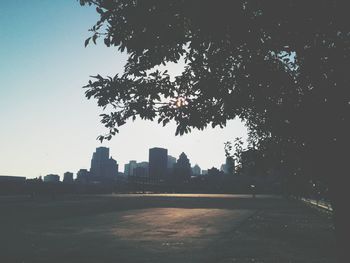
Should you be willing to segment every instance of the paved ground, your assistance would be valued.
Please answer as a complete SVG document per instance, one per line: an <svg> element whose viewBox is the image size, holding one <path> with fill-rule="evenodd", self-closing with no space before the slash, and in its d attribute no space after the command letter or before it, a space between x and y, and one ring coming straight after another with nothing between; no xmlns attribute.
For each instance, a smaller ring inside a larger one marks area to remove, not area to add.
<svg viewBox="0 0 350 263"><path fill-rule="evenodd" d="M55 200L33 200L24 197L10 198L0 198L0 262L80 262L84 263L95 262L124 262L128 263L149 262L186 262L190 263L203 262L213 263L240 262L262 262L271 263L308 262L335 262L334 250L335 246L331 221L328 213L321 213L299 202L271 196L259 196L255 199L242 195L111 195L107 196L79 196L59 197Z"/></svg>

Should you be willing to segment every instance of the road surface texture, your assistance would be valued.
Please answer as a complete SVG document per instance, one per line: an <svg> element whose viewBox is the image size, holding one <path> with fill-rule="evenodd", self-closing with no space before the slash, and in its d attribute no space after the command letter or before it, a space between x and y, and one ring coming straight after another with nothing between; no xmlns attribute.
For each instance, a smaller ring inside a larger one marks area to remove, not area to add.
<svg viewBox="0 0 350 263"><path fill-rule="evenodd" d="M226 263L230 262L243 263L302 263L330 263L335 262L335 243L332 224L329 213L323 213L309 207L301 202L272 196L258 196L254 199L244 195L111 195L89 196L60 196L53 200L49 198L7 197L0 197L0 262L9 263L46 263L102 263L106 262L121 263L158 262L173 263Z"/></svg>

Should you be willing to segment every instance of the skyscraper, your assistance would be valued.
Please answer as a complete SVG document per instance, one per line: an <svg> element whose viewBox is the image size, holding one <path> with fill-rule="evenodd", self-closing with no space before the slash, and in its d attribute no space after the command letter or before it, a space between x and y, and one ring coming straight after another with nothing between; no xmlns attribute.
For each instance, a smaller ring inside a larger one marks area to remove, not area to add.
<svg viewBox="0 0 350 263"><path fill-rule="evenodd" d="M223 174L230 175L234 175L235 171L235 162L233 158L231 157L227 157L226 160L225 164L222 164L220 170L221 171L225 173Z"/></svg>
<svg viewBox="0 0 350 263"><path fill-rule="evenodd" d="M174 172L174 168L177 160L175 157L168 155L167 168L167 176L170 177L172 176Z"/></svg>
<svg viewBox="0 0 350 263"><path fill-rule="evenodd" d="M189 180L192 172L190 162L187 156L184 152L182 152L179 157L176 164L175 165L175 174L174 172L175 177L174 179L179 183L185 182Z"/></svg>
<svg viewBox="0 0 350 263"><path fill-rule="evenodd" d="M192 168L192 174L195 175L200 175L201 173L201 169L197 164L193 167Z"/></svg>
<svg viewBox="0 0 350 263"><path fill-rule="evenodd" d="M125 164L124 167L124 175L127 176L134 176L135 174L134 170L138 167L137 161L135 160L130 160L129 163Z"/></svg>
<svg viewBox="0 0 350 263"><path fill-rule="evenodd" d="M168 152L167 149L155 147L156 148L153 148L149 149L149 174L150 180L154 182L158 182L164 179L167 173Z"/></svg>
<svg viewBox="0 0 350 263"><path fill-rule="evenodd" d="M110 181L115 179L118 174L118 165L116 161L111 157L109 157L109 148L103 147L98 147L94 153L91 162L90 174L93 181Z"/></svg>
<svg viewBox="0 0 350 263"><path fill-rule="evenodd" d="M168 155L167 168L173 169L175 164L176 164L177 159L174 157L170 155Z"/></svg>
<svg viewBox="0 0 350 263"><path fill-rule="evenodd" d="M130 167L129 163L126 163L124 166L124 176L129 176L130 172L128 171L130 171Z"/></svg>
<svg viewBox="0 0 350 263"><path fill-rule="evenodd" d="M135 174L135 172L134 171L137 166L137 164L136 160L133 160L129 161L129 176L134 176Z"/></svg>

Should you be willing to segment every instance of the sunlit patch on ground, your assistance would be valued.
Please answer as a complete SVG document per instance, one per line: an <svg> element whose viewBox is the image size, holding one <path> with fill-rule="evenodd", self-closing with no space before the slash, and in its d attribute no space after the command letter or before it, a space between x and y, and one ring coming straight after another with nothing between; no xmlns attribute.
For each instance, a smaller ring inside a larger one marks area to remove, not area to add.
<svg viewBox="0 0 350 263"><path fill-rule="evenodd" d="M192 209L170 208L155 208L153 209L148 209L130 212L121 216L121 221L116 223L112 228L113 234L118 237L128 239L143 239L147 240L162 239L181 239L205 237L212 235L217 235L228 229L228 222L231 229L233 220L237 224L248 216L252 214L252 211L246 210L210 209Z"/></svg>

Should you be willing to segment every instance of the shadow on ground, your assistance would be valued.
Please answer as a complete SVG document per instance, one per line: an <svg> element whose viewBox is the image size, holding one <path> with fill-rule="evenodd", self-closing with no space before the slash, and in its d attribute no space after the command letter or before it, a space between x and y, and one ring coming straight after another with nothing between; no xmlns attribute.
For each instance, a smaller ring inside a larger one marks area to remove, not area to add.
<svg viewBox="0 0 350 263"><path fill-rule="evenodd" d="M1 249L0 262L136 262L243 262L264 262L268 263L301 262L335 262L335 245L331 221L328 214L314 210L296 201L270 196L261 196L255 199L248 196L172 195L111 195L107 196L72 196L60 197L55 200L37 199L33 200L25 197L9 198L0 199L1 216L0 221L0 245Z"/></svg>

